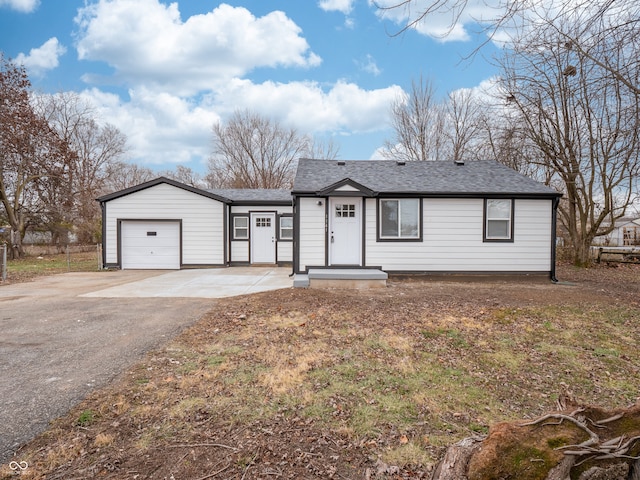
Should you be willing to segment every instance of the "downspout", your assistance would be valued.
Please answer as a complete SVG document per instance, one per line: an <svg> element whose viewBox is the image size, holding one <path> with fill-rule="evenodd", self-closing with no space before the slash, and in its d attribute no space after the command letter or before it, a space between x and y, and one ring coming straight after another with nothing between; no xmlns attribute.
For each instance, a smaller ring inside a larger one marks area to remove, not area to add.
<svg viewBox="0 0 640 480"><path fill-rule="evenodd" d="M293 256L292 261L292 271L289 277L293 277L297 271L298 263L298 257L299 253L298 248L299 243L298 236L299 235L298 230L299 220L297 212L297 206L296 197L292 195L293 224L293 241L292 252Z"/></svg>
<svg viewBox="0 0 640 480"><path fill-rule="evenodd" d="M557 225L557 209L559 205L560 201L560 197L556 197L553 199L552 216L551 241L551 265L550 278L553 283L558 283L558 279L556 277L556 243L557 231L556 233Z"/></svg>
<svg viewBox="0 0 640 480"><path fill-rule="evenodd" d="M224 202L223 217L223 253L224 257L223 260L223 264L227 267L231 267L231 238L233 226L229 223L231 222L230 205Z"/></svg>
<svg viewBox="0 0 640 480"><path fill-rule="evenodd" d="M102 250L101 254L102 258L102 268L105 269L106 261L106 203L101 201L100 204L102 219L102 223L101 227L102 233L102 237L101 241L102 245Z"/></svg>

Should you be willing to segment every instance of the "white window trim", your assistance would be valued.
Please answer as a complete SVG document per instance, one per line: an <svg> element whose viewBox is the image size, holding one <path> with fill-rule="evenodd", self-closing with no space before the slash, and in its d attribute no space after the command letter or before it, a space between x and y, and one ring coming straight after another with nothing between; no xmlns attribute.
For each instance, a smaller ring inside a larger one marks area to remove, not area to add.
<svg viewBox="0 0 640 480"><path fill-rule="evenodd" d="M514 199L507 199L487 198L484 203L485 229L484 240L487 241L509 242L513 241L513 219ZM508 217L489 217L489 201L499 201L508 202L509 207ZM507 236L489 236L489 221L507 221Z"/></svg>
<svg viewBox="0 0 640 480"><path fill-rule="evenodd" d="M294 217L286 215L288 216L280 216L279 219L279 239L287 241L292 240L293 240L293 218ZM283 229L282 222L285 219L290 219L291 221L291 226L284 229L285 230L290 230L292 235L288 236L284 236L282 233Z"/></svg>
<svg viewBox="0 0 640 480"><path fill-rule="evenodd" d="M249 240L249 230L250 222L248 216L234 216L233 221L233 240ZM246 226L237 226L237 219L242 219L246 220ZM246 236L241 236L237 234L239 229L246 230Z"/></svg>

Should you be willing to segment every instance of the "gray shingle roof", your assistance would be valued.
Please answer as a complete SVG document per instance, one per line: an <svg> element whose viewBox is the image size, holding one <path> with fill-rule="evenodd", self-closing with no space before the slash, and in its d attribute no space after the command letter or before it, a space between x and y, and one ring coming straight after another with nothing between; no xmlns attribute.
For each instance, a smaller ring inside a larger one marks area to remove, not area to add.
<svg viewBox="0 0 640 480"><path fill-rule="evenodd" d="M208 189L207 192L225 198L234 202L242 202L267 203L271 202L282 203L291 203L292 199L290 190L274 189Z"/></svg>
<svg viewBox="0 0 640 480"><path fill-rule="evenodd" d="M352 160L348 161L300 159L293 187L294 194L312 193L319 192L347 178L372 190L375 194L398 193L436 195L506 194L549 197L560 196L558 192L503 165L493 161L470 161L461 166L452 162L439 161L407 162L403 166L392 160Z"/></svg>

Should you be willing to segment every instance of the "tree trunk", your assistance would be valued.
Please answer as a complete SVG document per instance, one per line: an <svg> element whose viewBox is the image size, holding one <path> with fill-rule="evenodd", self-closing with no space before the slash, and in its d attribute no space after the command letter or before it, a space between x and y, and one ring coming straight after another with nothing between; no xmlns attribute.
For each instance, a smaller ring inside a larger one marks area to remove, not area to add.
<svg viewBox="0 0 640 480"><path fill-rule="evenodd" d="M12 229L11 232L11 244L9 250L9 259L17 259L23 257L25 253L24 248L22 244L22 239L23 237L21 231Z"/></svg>
<svg viewBox="0 0 640 480"><path fill-rule="evenodd" d="M462 480L467 479L467 470L469 461L472 455L480 446L483 439L479 437L472 437L464 439L448 448L444 458L438 465L434 471L431 480Z"/></svg>
<svg viewBox="0 0 640 480"><path fill-rule="evenodd" d="M585 239L583 238L576 242L576 245L574 245L574 265L578 267L585 267L591 264L591 239Z"/></svg>

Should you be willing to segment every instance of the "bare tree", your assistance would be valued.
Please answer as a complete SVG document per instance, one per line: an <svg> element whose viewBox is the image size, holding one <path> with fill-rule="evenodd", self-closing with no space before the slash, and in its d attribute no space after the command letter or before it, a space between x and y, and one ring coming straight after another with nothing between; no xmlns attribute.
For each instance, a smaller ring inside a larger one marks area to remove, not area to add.
<svg viewBox="0 0 640 480"><path fill-rule="evenodd" d="M133 186L152 180L158 176L151 169L123 161L111 162L106 168L106 176L104 189L104 193L112 192L126 189Z"/></svg>
<svg viewBox="0 0 640 480"><path fill-rule="evenodd" d="M310 145L307 155L309 158L318 159L335 160L339 155L340 146L336 145L332 138L325 141L321 141L317 139L313 139Z"/></svg>
<svg viewBox="0 0 640 480"><path fill-rule="evenodd" d="M539 153L538 163L552 173L551 181L559 183L564 198L559 207L559 215L574 250L574 264L583 265L589 263L589 249L594 237L608 233L613 229L615 220L622 217L635 199L637 177L640 172L640 107L637 96L624 82L616 81L608 65L622 65L627 54L621 37L600 38L594 45L592 32L587 32L582 36L584 25L557 20L553 28L543 29L525 37L506 54L503 63L505 95L519 112L528 138L536 145ZM582 47L576 50L573 43L565 41L567 37L578 39ZM640 68L629 74L635 78L640 78ZM559 30L570 32L567 36L556 34ZM606 53L608 59L593 60ZM600 42L612 43L605 49ZM584 55L583 50L589 50L589 55Z"/></svg>
<svg viewBox="0 0 640 480"><path fill-rule="evenodd" d="M413 81L411 90L408 95L403 95L395 100L391 108L391 121L394 132L394 138L390 141L386 141L382 154L385 158L408 161L416 161L437 160L441 157L444 141L444 118L442 106L436 101L434 88L431 82L420 77L419 81Z"/></svg>
<svg viewBox="0 0 640 480"><path fill-rule="evenodd" d="M286 128L273 120L248 111L236 111L226 124L217 124L213 126L214 142L213 154L209 162L209 174L207 178L209 185L217 187L248 188L289 188L292 183L297 159L308 154L311 146L311 140L308 136L300 134L295 128Z"/></svg>
<svg viewBox="0 0 640 480"><path fill-rule="evenodd" d="M17 65L0 54L0 201L11 229L11 255L15 258L24 255L22 243L27 227L41 222L41 216L47 205L42 202L38 194L38 184L44 181L57 182L71 158L75 155L50 127L44 118L36 114L30 102L30 83L25 68Z"/></svg>
<svg viewBox="0 0 640 480"><path fill-rule="evenodd" d="M477 141L475 147L475 158L492 160L505 165L520 173L547 185L556 187L561 191L561 185L552 185L552 172L538 161L540 154L538 148L528 135L526 124L519 110L513 106L510 100L505 98L503 90L498 96L486 96L481 103L482 107L478 120Z"/></svg>
<svg viewBox="0 0 640 480"><path fill-rule="evenodd" d="M54 95L40 97L36 107L62 140L76 153L70 157L57 182L48 181L40 183L40 193L43 198L47 198L50 206L50 230L54 233L62 234L70 230L75 232L80 242L93 242L100 233L100 211L95 199L103 191L109 165L119 160L126 151L126 136L113 125L99 125L95 119L93 109L74 92L65 92Z"/></svg>
<svg viewBox="0 0 640 480"><path fill-rule="evenodd" d="M205 185L205 181L200 174L189 167L182 165L178 165L172 170L167 170L158 172L158 176L163 176L177 181L190 186L199 188Z"/></svg>
<svg viewBox="0 0 640 480"><path fill-rule="evenodd" d="M640 2L617 0L579 0L571 2L556 0L505 0L484 5L482 18L472 16L478 10L476 4L466 0L377 0L373 2L381 12L404 18L404 24L394 35L398 35L407 30L417 28L433 19L446 20L447 25L440 37L445 37L458 30L464 18L472 21L477 25L482 25L487 36L487 42L499 36L502 42L517 43L522 32L536 32L542 29L556 29L557 41L566 44L572 44L573 49L611 75L612 80L623 84L636 95L640 95L640 86L636 73L640 59ZM613 60L606 53L612 46L609 41L600 44L596 41L613 36L622 42L624 61ZM570 18L582 28L571 31L556 28L557 20Z"/></svg>
<svg viewBox="0 0 640 480"><path fill-rule="evenodd" d="M450 156L452 160L457 161L476 159L477 145L481 128L481 113L482 109L480 101L476 97L470 89L461 89L449 93L448 100L445 105L445 122L444 135L447 139L451 151Z"/></svg>

